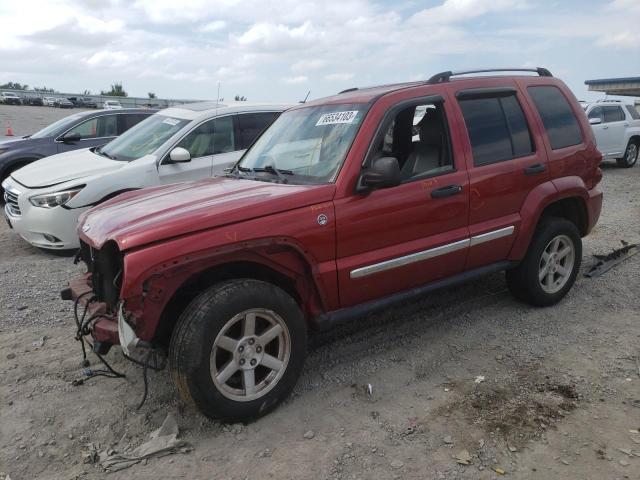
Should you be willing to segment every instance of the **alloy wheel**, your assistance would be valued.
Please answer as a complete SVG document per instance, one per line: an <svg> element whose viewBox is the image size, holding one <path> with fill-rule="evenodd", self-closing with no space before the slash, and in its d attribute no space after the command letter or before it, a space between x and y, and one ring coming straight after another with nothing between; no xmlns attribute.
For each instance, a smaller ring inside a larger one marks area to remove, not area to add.
<svg viewBox="0 0 640 480"><path fill-rule="evenodd" d="M570 238L565 235L560 235L553 238L546 246L542 254L539 265L538 277L541 287L546 293L553 294L561 290L566 284L571 276L574 267L575 259L575 248Z"/></svg>

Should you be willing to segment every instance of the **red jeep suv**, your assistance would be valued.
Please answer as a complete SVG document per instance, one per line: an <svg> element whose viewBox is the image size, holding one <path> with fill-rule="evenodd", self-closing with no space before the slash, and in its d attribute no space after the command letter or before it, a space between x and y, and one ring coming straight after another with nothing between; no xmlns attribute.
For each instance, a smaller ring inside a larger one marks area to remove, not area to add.
<svg viewBox="0 0 640 480"><path fill-rule="evenodd" d="M81 257L89 268L86 276L73 280L63 296L86 304L89 314L81 320L81 331L91 335L94 352L103 353L118 343L129 357L146 358L145 352L166 355L180 394L211 418L242 422L268 413L291 392L302 369L306 353L307 329L325 327L502 269L509 288L518 299L536 306L550 306L564 297L574 283L581 264L581 238L588 234L600 216L602 195L597 186L602 176L598 166L602 160L584 111L568 88L543 67L514 75L468 76L474 72L442 72L425 81L346 90L332 97L298 105L282 114L259 138L224 177L128 192L89 211L80 219Z"/></svg>

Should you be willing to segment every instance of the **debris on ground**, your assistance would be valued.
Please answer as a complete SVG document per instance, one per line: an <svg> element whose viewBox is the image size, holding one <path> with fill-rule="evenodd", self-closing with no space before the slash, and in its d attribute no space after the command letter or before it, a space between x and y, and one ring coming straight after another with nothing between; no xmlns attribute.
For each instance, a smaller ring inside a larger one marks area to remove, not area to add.
<svg viewBox="0 0 640 480"><path fill-rule="evenodd" d="M622 240L623 247L615 249L610 253L606 255L593 255L597 261L583 276L591 278L597 277L605 273L615 266L637 254L640 250L639 246L636 244L630 244Z"/></svg>
<svg viewBox="0 0 640 480"><path fill-rule="evenodd" d="M191 451L186 442L177 438L179 431L177 423L173 415L169 413L160 428L152 432L149 436L149 440L133 450L129 453L118 453L112 450L104 451L100 454L100 462L103 468L109 472L115 472L132 466L144 460L155 457L157 458L176 453L186 453Z"/></svg>
<svg viewBox="0 0 640 480"><path fill-rule="evenodd" d="M304 438L309 440L314 438L315 436L315 432L312 430L307 430L309 431L305 432L303 436Z"/></svg>
<svg viewBox="0 0 640 480"><path fill-rule="evenodd" d="M467 465L471 464L472 460L472 458L468 450L464 449L457 454L453 456L457 463L463 465Z"/></svg>
<svg viewBox="0 0 640 480"><path fill-rule="evenodd" d="M449 445L453 444L453 440L451 436L449 435L447 435L443 437L443 441L444 443Z"/></svg>
<svg viewBox="0 0 640 480"><path fill-rule="evenodd" d="M40 339L33 342L32 341L32 346L36 348L38 348L43 347L47 338L46 335L44 337L43 335Z"/></svg>
<svg viewBox="0 0 640 480"><path fill-rule="evenodd" d="M405 464L401 461L399 460L395 460L390 463L391 467L395 469L399 469L403 467L404 465Z"/></svg>
<svg viewBox="0 0 640 480"><path fill-rule="evenodd" d="M480 375L475 377L474 383L479 384L485 381L485 376Z"/></svg>
<svg viewBox="0 0 640 480"><path fill-rule="evenodd" d="M493 466L495 467L491 467L493 468L491 469L499 475L505 475L506 473L506 471L502 468L497 466Z"/></svg>

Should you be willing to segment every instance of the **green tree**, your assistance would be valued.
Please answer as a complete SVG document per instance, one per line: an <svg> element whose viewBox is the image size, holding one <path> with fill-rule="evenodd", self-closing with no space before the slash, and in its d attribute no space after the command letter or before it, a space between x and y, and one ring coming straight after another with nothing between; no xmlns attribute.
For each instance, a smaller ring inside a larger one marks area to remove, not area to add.
<svg viewBox="0 0 640 480"><path fill-rule="evenodd" d="M52 88L48 88L45 86L41 87L33 87L33 90L37 92L49 93L53 93L56 91Z"/></svg>
<svg viewBox="0 0 640 480"><path fill-rule="evenodd" d="M234 100L240 102L245 101L248 99L245 96L235 95Z"/></svg>
<svg viewBox="0 0 640 480"><path fill-rule="evenodd" d="M122 82L118 83L119 82L114 82L111 86L111 90L107 91L101 91L101 95L106 96L128 97L127 93L123 88Z"/></svg>
<svg viewBox="0 0 640 480"><path fill-rule="evenodd" d="M148 92L148 98L151 99L155 99L157 98L155 93L153 92Z"/></svg>
<svg viewBox="0 0 640 480"><path fill-rule="evenodd" d="M29 85L25 84L21 84L17 82L9 82L2 85L0 85L0 88L4 89L19 90L27 90Z"/></svg>

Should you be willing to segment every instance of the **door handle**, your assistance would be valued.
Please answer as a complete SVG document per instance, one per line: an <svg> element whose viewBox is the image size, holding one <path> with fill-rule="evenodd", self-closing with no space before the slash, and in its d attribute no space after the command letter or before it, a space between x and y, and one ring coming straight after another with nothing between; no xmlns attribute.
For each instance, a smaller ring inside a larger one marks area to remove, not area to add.
<svg viewBox="0 0 640 480"><path fill-rule="evenodd" d="M546 170L546 166L544 164L540 163L539 164L535 164L525 168L524 171L525 175L535 175L543 172Z"/></svg>
<svg viewBox="0 0 640 480"><path fill-rule="evenodd" d="M602 129L607 129L610 127L606 125L604 125L603 124Z"/></svg>
<svg viewBox="0 0 640 480"><path fill-rule="evenodd" d="M462 185L447 185L449 186L442 187L431 191L431 198L442 198L447 197L458 194L462 191Z"/></svg>

